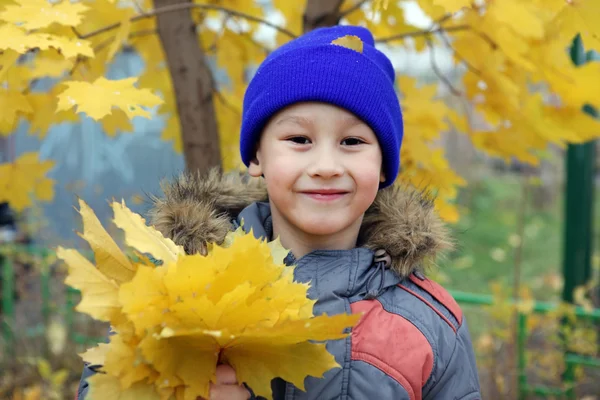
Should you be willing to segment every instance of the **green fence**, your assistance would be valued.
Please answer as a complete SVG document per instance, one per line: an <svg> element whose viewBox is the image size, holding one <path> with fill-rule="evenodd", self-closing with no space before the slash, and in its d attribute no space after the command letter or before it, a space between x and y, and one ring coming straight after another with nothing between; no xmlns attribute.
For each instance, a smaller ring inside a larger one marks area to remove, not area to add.
<svg viewBox="0 0 600 400"><path fill-rule="evenodd" d="M528 335L527 322L530 314L518 312L517 337L517 353L518 393L519 399L525 399L529 393L544 397L555 396L568 399L575 399L574 387L575 379L574 369L578 365L600 368L600 359L592 357L587 357L565 352L564 356L566 371L563 377L563 384L561 388L529 385L527 378L526 340ZM86 345L92 345L105 339L89 337L78 333L74 328L75 303L78 297L78 291L71 288L66 288L65 303L61 310L56 310L52 305L50 290L51 266L48 262L41 262L41 290L43 322L37 326L28 328L23 334L28 337L34 337L44 335L47 324L53 312L63 312L69 340L75 343ZM15 318L14 298L15 284L15 279L12 256L7 254L2 265L2 303L4 312L3 319L2 334L5 347L5 354L11 354L14 350L15 333L13 329ZM494 300L491 295L482 295L464 292L450 291L459 304L482 307L494 305ZM588 310L577 307L575 313L576 318L600 322L600 309ZM557 304L541 302L536 302L531 314L545 314L557 309ZM47 254L53 254L48 250L34 250L28 248L22 251L46 261Z"/></svg>

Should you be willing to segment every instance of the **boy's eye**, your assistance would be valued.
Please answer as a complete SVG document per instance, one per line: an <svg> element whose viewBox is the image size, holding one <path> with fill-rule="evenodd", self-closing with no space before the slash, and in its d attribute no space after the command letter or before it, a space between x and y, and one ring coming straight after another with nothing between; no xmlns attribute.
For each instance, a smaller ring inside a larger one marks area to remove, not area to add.
<svg viewBox="0 0 600 400"><path fill-rule="evenodd" d="M354 146L356 145L362 144L366 143L362 140L358 138L347 138L342 141L342 145Z"/></svg>
<svg viewBox="0 0 600 400"><path fill-rule="evenodd" d="M308 138L301 136L294 136L296 137L291 137L287 140L291 141L296 144L300 144L304 145L306 144L310 144L310 140Z"/></svg>

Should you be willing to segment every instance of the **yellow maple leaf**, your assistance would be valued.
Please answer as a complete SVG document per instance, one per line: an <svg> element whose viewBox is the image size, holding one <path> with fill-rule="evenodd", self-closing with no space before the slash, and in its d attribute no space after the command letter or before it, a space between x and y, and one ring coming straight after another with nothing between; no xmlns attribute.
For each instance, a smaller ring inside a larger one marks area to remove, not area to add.
<svg viewBox="0 0 600 400"><path fill-rule="evenodd" d="M0 81L2 81L10 69L13 68L20 56L20 54L15 51L10 49L6 49L0 56Z"/></svg>
<svg viewBox="0 0 600 400"><path fill-rule="evenodd" d="M363 53L363 44L362 40L358 37L353 35L348 35L341 37L332 41L332 44L340 46L351 49L359 53Z"/></svg>
<svg viewBox="0 0 600 400"><path fill-rule="evenodd" d="M110 114L107 115L100 120L104 132L109 136L115 136L119 132L129 132L133 131L133 126L130 119L127 116L121 109L113 109Z"/></svg>
<svg viewBox="0 0 600 400"><path fill-rule="evenodd" d="M88 7L80 3L65 2L53 3L47 0L14 0L18 5L6 6L0 14L0 20L12 23L17 24L28 30L33 30L43 28L55 23L68 26L77 26L82 20L82 13L86 11Z"/></svg>
<svg viewBox="0 0 600 400"><path fill-rule="evenodd" d="M162 234L152 227L147 226L145 220L138 214L132 213L125 205L124 201L120 203L114 201L111 205L114 213L114 223L125 232L125 239L127 244L142 253L149 253L165 263L176 261L179 256L184 254L183 247L177 245L170 239L163 237Z"/></svg>
<svg viewBox="0 0 600 400"><path fill-rule="evenodd" d="M54 162L48 160L39 162L38 153L32 152L22 154L14 163L0 164L0 201L6 201L17 211L21 211L33 205L33 199L36 198L43 201L52 201L54 194L54 180L45 177L48 171L54 166Z"/></svg>
<svg viewBox="0 0 600 400"><path fill-rule="evenodd" d="M67 283L82 290L82 301L77 308L101 320L110 320L117 332L109 342L81 355L86 360L103 364L104 378L90 380L90 395L128 399L132 396L158 396L162 399L175 398L194 400L199 396L208 398L210 382L214 382L217 362L228 362L236 368L239 380L250 383L257 394L271 399L270 381L278 375L302 388L306 375L319 377L338 365L323 343L312 343L345 338L345 329L357 323L361 315L327 315L313 316L312 309L315 302L306 296L310 285L293 282L293 268L280 263L286 253L278 244L259 240L239 229L228 236L225 246L211 245L208 255L183 255L183 250L148 226L142 218L128 210L124 203L112 203L115 214L114 223L125 231L127 244L140 251L163 259L164 265L157 267L144 261L136 266L134 277L126 282L109 279L103 272L106 268L96 268L76 251L59 248L58 256L67 262L69 269ZM84 217L84 239L101 238L105 233L90 209L82 208L81 212ZM121 251L111 244L103 250L113 258ZM95 240L97 246L103 241Z"/></svg>
<svg viewBox="0 0 600 400"><path fill-rule="evenodd" d="M81 291L82 295L81 302L75 307L78 311L83 312L101 321L110 321L114 323L120 320L120 311L121 307L118 298L118 293L119 285L114 281L108 278L87 259L75 250L58 247L56 256L67 264L69 273L65 281L66 284Z"/></svg>
<svg viewBox="0 0 600 400"><path fill-rule="evenodd" d="M500 1L495 1L490 4L487 12L499 21L505 24L524 37L529 38L541 39L544 34L544 28L543 23L533 4L516 0L504 0Z"/></svg>
<svg viewBox="0 0 600 400"><path fill-rule="evenodd" d="M30 75L31 79L34 79L46 77L60 77L67 71L73 67L74 60L65 59L56 49L49 49L51 50L41 51L37 53L32 63Z"/></svg>
<svg viewBox="0 0 600 400"><path fill-rule="evenodd" d="M300 367L316 371L313 376L320 378L329 369L339 367L332 355L327 352L324 344L317 344L304 342L293 345L277 347L263 343L254 345L234 348L224 356L224 361L231 364L235 368L237 376L245 382L252 388L257 388L263 396L270 398L270 387L265 385L264 376L280 376L300 389L304 390L305 375L299 372ZM264 360L259 363L252 363L257 359Z"/></svg>
<svg viewBox="0 0 600 400"><path fill-rule="evenodd" d="M0 114L0 135L8 136L13 133L15 126L21 115L32 113L33 111L27 97L17 91L5 89L0 87L0 110L3 110Z"/></svg>
<svg viewBox="0 0 600 400"><path fill-rule="evenodd" d="M89 363L92 365L104 365L106 358L106 354L109 349L109 345L106 343L100 343L96 346L86 350L84 353L79 354L85 362Z"/></svg>
<svg viewBox="0 0 600 400"><path fill-rule="evenodd" d="M586 47L597 50L600 49L600 2L592 0L571 0L561 2L562 7L559 14L556 19L557 23L563 32L566 40L570 41L572 37L579 33L582 35L583 41Z"/></svg>
<svg viewBox="0 0 600 400"><path fill-rule="evenodd" d="M130 78L119 80L109 80L101 76L92 83L79 81L69 81L64 83L67 87L59 96L57 110L67 110L77 106L77 112L83 112L92 118L98 120L108 115L113 107L121 109L130 119L136 116L151 117L150 112L141 107L153 107L163 103L160 98L147 89L137 89L134 85L138 78Z"/></svg>
<svg viewBox="0 0 600 400"><path fill-rule="evenodd" d="M154 371L150 364L143 359L137 338L134 338L129 341L125 341L122 335L116 334L110 337L110 345L107 345L107 350L105 355L105 359L101 365L103 370L114 376L119 376L123 389L127 389L137 382L147 379L152 378Z"/></svg>
<svg viewBox="0 0 600 400"><path fill-rule="evenodd" d="M29 134L37 134L40 138L44 138L52 125L65 122L79 122L79 117L71 110L56 112L57 100L54 88L47 92L39 93L41 92L30 93L26 96L27 100L31 107L32 112L23 117L29 121Z"/></svg>
<svg viewBox="0 0 600 400"><path fill-rule="evenodd" d="M87 241L94 253L96 265L99 271L107 277L119 283L130 281L135 273L136 269L126 256L111 237L102 226L100 222L92 210L83 200L79 199L79 204L80 208L79 212L82 218L83 226L83 233L79 235Z"/></svg>
<svg viewBox="0 0 600 400"><path fill-rule="evenodd" d="M89 41L81 39L60 36L39 32L35 32L29 33L19 27L9 24L0 25L0 50L11 49L22 55L31 50L38 48L42 50L46 50L53 48L61 51L66 58L71 58L80 55L88 57L94 57L94 52Z"/></svg>

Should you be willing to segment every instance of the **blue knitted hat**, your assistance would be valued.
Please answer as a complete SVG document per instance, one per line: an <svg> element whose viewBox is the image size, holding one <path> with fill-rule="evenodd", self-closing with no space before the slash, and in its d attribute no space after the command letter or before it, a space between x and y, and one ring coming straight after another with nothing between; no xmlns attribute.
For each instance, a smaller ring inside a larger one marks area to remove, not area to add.
<svg viewBox="0 0 600 400"><path fill-rule="evenodd" d="M391 185L398 175L400 150L403 134L403 120L398 98L394 89L395 74L390 60L381 52L375 48L372 34L365 28L354 26L335 26L311 31L287 43L271 53L260 66L248 87L244 97L240 145L242 160L247 167L255 155L256 145L263 129L271 117L284 108L295 103L313 101L329 103L350 111L370 126L377 136L383 155L383 168L386 180L380 184L380 189ZM363 42L361 52L331 42L348 35L356 36Z"/></svg>

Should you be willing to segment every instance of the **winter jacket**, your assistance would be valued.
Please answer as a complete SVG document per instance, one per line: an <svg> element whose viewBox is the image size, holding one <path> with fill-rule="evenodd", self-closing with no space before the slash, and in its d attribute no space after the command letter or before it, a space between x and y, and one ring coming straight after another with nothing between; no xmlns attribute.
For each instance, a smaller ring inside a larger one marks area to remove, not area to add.
<svg viewBox="0 0 600 400"><path fill-rule="evenodd" d="M305 392L280 379L272 380L273 398L282 400L371 399L417 400L426 399L452 400L457 399L469 400L480 399L480 387L472 345L466 321L460 308L446 290L423 275L422 264L450 246L447 232L433 210L432 204L417 193L396 187L390 187L380 191L374 203L365 214L359 237L359 247L349 250L317 250L295 260L291 253L285 261L295 265L295 280L310 283L309 297L317 300L313 314L365 313L347 338L328 342L327 347L341 367L328 371L323 378L306 377ZM206 242L221 242L227 232L243 223L243 228L259 237L271 239L272 227L269 203L264 186L258 181L235 175L223 176L214 170L204 178L185 176L164 186L165 198L156 198L150 214L153 225L166 236L183 246L187 253L206 253ZM79 389L79 400L83 399L88 390L85 378L94 373L94 366L85 366Z"/></svg>

